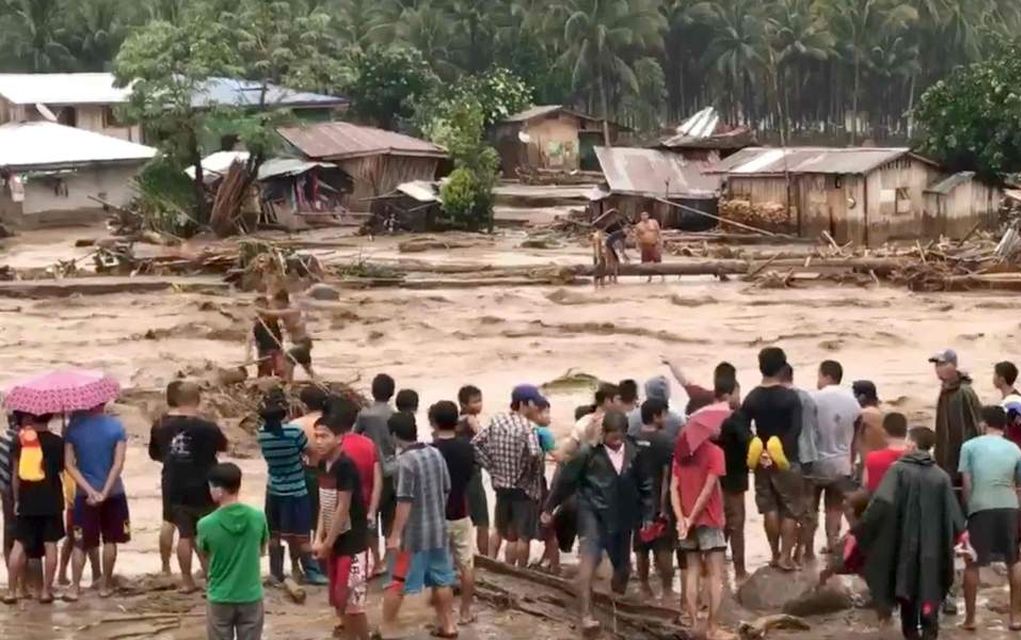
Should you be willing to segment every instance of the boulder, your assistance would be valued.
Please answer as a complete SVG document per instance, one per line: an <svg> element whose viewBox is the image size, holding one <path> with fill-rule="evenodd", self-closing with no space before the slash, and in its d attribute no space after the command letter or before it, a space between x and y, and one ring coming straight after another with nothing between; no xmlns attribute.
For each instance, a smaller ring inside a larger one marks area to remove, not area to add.
<svg viewBox="0 0 1021 640"><path fill-rule="evenodd" d="M340 292L332 286L321 283L318 283L311 286L306 292L309 297L321 301L338 301L340 298Z"/></svg>
<svg viewBox="0 0 1021 640"><path fill-rule="evenodd" d="M737 598L739 603L750 610L762 612L775 612L779 611L796 616L822 615L852 608L854 601L851 590L841 577L832 577L824 587L818 587L818 573L808 569L799 572L787 573L771 567L763 567L758 570L738 589Z"/></svg>

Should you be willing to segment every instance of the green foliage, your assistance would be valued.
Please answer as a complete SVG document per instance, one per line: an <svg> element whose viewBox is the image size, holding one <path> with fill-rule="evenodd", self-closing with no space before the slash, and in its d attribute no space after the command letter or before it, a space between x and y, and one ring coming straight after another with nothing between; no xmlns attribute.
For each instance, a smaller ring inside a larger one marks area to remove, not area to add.
<svg viewBox="0 0 1021 640"><path fill-rule="evenodd" d="M351 67L352 79L346 88L347 96L353 101L352 112L358 118L383 128L394 129L399 121L412 118L414 100L426 98L438 83L438 79L421 53L414 48L373 46L364 51L358 51L353 55Z"/></svg>
<svg viewBox="0 0 1021 640"><path fill-rule="evenodd" d="M1021 172L1021 45L1011 45L989 59L955 71L945 80L939 81L922 96L916 114L922 133L922 150L953 168L977 170L987 176Z"/></svg>
<svg viewBox="0 0 1021 640"><path fill-rule="evenodd" d="M513 72L503 68L493 68L481 74L464 77L452 85L441 84L434 88L433 92L414 104L414 127L418 133L427 138L437 141L445 136L451 127L451 118L468 109L481 115L483 130L513 114L521 111L533 104L533 89Z"/></svg>
<svg viewBox="0 0 1021 640"><path fill-rule="evenodd" d="M445 146L453 159L456 168L441 188L443 218L439 223L450 228L476 231L485 228L492 229L493 189L496 183L499 166L499 157L495 150L487 145L484 138L484 113L476 104L462 103L454 107L444 120L445 126L437 133L436 142Z"/></svg>
<svg viewBox="0 0 1021 640"><path fill-rule="evenodd" d="M135 200L135 209L141 216L144 229L166 233L180 237L187 237L198 231L199 226L190 213L195 209L195 195L190 178L175 165L164 158L156 158L145 165L135 179L135 186L138 194Z"/></svg>

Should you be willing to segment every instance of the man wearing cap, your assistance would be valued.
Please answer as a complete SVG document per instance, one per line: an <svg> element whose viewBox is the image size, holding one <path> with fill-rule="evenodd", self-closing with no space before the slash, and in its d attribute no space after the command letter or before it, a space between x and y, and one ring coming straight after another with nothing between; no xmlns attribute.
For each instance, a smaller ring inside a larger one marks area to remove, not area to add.
<svg viewBox="0 0 1021 640"><path fill-rule="evenodd" d="M518 385L512 392L510 411L493 417L489 424L478 433L473 440L482 466L488 470L496 496L495 521L496 531L494 535L507 541L506 559L511 565L527 566L530 540L536 535L543 470L543 453L532 425L548 402L534 385ZM494 543L490 549L494 554L497 547Z"/></svg>
<svg viewBox="0 0 1021 640"><path fill-rule="evenodd" d="M958 369L958 357L955 351L947 349L933 355L929 360L935 367L936 374L942 384L936 411L935 431L937 436L934 457L938 465L951 476L955 490L959 493L961 485L961 476L958 471L960 451L963 443L979 435L979 431L981 404L971 385L972 381L969 376Z"/></svg>

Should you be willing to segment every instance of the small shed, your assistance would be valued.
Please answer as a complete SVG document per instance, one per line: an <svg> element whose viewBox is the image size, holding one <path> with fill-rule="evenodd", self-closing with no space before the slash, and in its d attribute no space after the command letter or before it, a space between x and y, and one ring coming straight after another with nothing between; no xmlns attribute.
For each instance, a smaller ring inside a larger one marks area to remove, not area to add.
<svg viewBox="0 0 1021 640"><path fill-rule="evenodd" d="M757 144L755 134L748 126L727 126L714 107L707 107L687 119L676 128L673 134L662 138L654 147L675 153L689 160L708 162L715 162L726 158L740 150Z"/></svg>
<svg viewBox="0 0 1021 640"><path fill-rule="evenodd" d="M535 106L508 117L494 126L491 132L491 138L500 156L504 177L517 178L519 171L548 170L568 172L580 170L591 171L599 170L594 148L604 143L603 119L583 114L564 105L543 105ZM623 126L610 122L611 143L616 143Z"/></svg>
<svg viewBox="0 0 1021 640"><path fill-rule="evenodd" d="M125 207L133 200L132 181L141 167L157 153L156 149L105 135L46 121L0 124L0 218L15 225L30 227L91 221L105 217L107 206Z"/></svg>
<svg viewBox="0 0 1021 640"><path fill-rule="evenodd" d="M892 239L914 239L931 236L923 221L925 213L924 191L946 175L937 164L904 148L839 148L805 147L775 148L751 147L740 151L708 170L721 175L725 181L724 193L728 200L746 202L752 207L770 207L787 211L787 227L803 237L818 237L826 230L839 243L879 244Z"/></svg>
<svg viewBox="0 0 1021 640"><path fill-rule="evenodd" d="M1003 189L976 178L975 172L958 172L928 187L924 193L924 223L927 236L934 237L941 235L959 238L969 233L976 224L992 224L996 219L1004 196Z"/></svg>
<svg viewBox="0 0 1021 640"><path fill-rule="evenodd" d="M395 132L343 122L327 122L298 127L278 128L278 133L307 159L335 164L352 179L352 192L346 196L342 204L352 211L368 211L370 198L391 192L403 183L417 180L432 181L437 178L441 162L448 157L445 150L430 142Z"/></svg>
<svg viewBox="0 0 1021 640"><path fill-rule="evenodd" d="M703 173L703 169L710 168L710 163L690 161L671 153L652 149L625 147L596 147L595 151L605 179L600 195L592 200L597 215L612 209L618 210L628 220L636 220L642 211L647 211L665 228L681 228L689 230L702 230L715 226L715 220L694 211L716 214L721 180L720 175Z"/></svg>
<svg viewBox="0 0 1021 640"><path fill-rule="evenodd" d="M404 231L409 232L420 232L434 229L442 202L438 183L425 181L413 181L398 185L393 192L373 198L371 207L372 215L366 227L374 233Z"/></svg>

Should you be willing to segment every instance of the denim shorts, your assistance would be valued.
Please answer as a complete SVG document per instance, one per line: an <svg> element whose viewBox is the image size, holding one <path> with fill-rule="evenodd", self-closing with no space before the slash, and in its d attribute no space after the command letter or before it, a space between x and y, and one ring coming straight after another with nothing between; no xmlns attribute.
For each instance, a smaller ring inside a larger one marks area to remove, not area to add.
<svg viewBox="0 0 1021 640"><path fill-rule="evenodd" d="M393 590L399 589L405 595L417 594L428 588L452 587L457 583L451 554L448 548L440 548L416 552L400 551L390 556L389 565L390 580L387 588Z"/></svg>

